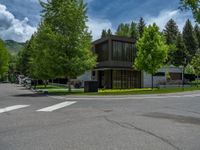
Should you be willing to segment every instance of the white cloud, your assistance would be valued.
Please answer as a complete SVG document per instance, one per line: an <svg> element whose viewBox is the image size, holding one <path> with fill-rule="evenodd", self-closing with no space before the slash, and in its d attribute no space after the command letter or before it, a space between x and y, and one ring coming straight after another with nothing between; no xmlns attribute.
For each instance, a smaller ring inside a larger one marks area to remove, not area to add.
<svg viewBox="0 0 200 150"><path fill-rule="evenodd" d="M147 23L147 24L151 24L156 23L160 28L160 30L163 30L166 24L171 18L174 19L179 27L179 28L181 32L185 23L188 18L194 23L194 19L192 18L190 13L186 12L182 12L179 10L164 10L160 12L158 16L154 17L150 16L146 16L145 19Z"/></svg>
<svg viewBox="0 0 200 150"><path fill-rule="evenodd" d="M12 13L8 11L5 5L0 4L0 37L4 39L5 40L9 39L14 40L20 42L24 42L29 39L30 39L31 35L36 31L36 27L32 27L32 26L28 24L28 18L24 18L24 20L20 20L16 18L15 17Z"/></svg>
<svg viewBox="0 0 200 150"><path fill-rule="evenodd" d="M87 21L87 26L88 26L90 31L91 31L93 36L93 40L95 40L101 37L102 30L105 29L112 29L110 30L114 31L112 27L112 23L108 20L103 19L89 18L88 23Z"/></svg>

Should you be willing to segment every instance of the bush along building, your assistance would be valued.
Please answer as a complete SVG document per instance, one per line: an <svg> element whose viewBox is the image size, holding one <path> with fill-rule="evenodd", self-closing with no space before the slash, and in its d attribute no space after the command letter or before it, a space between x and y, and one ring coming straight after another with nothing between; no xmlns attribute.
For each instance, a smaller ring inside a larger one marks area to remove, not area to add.
<svg viewBox="0 0 200 150"><path fill-rule="evenodd" d="M97 56L97 65L91 73L91 79L98 81L99 88L114 89L121 89L140 88L151 87L151 79L152 81L151 75L147 74L142 71L138 71L133 69L134 59L135 61L137 51L135 46L136 42L133 38L122 37L111 35L100 39L93 42L93 51ZM174 84L182 84L182 68L172 67L164 67L158 71L158 73L154 77L154 85L158 87L161 84L166 84L167 81L174 82Z"/></svg>

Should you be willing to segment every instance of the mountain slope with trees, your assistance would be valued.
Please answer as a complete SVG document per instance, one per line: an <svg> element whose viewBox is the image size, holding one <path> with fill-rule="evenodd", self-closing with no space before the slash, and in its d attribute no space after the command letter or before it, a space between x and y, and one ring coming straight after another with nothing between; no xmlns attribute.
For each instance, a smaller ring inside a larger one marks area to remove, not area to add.
<svg viewBox="0 0 200 150"><path fill-rule="evenodd" d="M6 47L11 54L17 54L20 50L24 49L25 45L25 43L21 43L11 40L6 40L4 41L6 46Z"/></svg>

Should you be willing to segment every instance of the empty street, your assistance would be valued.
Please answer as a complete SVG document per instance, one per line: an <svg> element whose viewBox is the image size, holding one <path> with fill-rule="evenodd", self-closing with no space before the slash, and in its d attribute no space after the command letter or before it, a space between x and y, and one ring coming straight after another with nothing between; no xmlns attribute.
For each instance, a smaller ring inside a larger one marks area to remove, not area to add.
<svg viewBox="0 0 200 150"><path fill-rule="evenodd" d="M78 96L74 97L68 96L48 96L34 93L21 86L13 84L0 84L0 150L70 150L199 150L200 146L199 140L200 138L200 92L190 92L178 94L158 95L134 96L107 96L103 97L95 96Z"/></svg>

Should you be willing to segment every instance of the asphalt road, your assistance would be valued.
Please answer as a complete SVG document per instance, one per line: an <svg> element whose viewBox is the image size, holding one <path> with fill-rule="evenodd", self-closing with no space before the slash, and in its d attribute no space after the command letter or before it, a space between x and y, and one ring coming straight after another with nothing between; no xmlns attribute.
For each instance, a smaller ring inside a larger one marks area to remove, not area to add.
<svg viewBox="0 0 200 150"><path fill-rule="evenodd" d="M0 84L0 150L200 150L200 92L190 92L182 94L160 95L132 96L94 97L51 97L35 94L18 85L4 84Z"/></svg>

